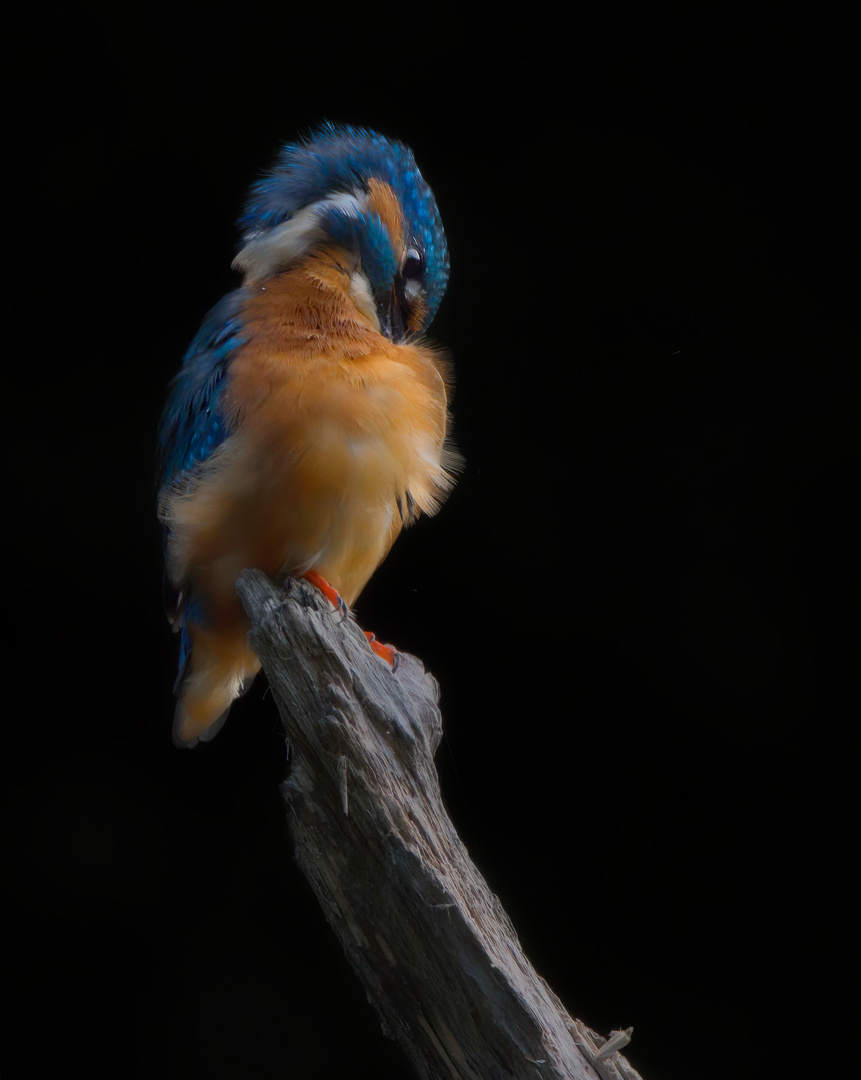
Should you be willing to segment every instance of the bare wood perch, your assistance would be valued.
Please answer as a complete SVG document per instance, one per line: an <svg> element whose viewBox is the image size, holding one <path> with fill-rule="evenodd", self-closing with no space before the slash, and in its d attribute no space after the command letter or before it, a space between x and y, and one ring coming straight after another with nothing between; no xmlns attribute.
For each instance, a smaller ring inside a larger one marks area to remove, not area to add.
<svg viewBox="0 0 861 1080"><path fill-rule="evenodd" d="M297 860L381 1018L384 1032L399 1042L419 1076L431 1080L480 1080L570 1078L577 1080L641 1080L615 1048L626 1044L630 1031L606 1040L571 1018L523 953L510 920L470 860L443 807L433 756L442 735L437 684L416 658L402 653L395 673L372 653L355 623L334 613L326 600L304 581L289 580L284 592L256 570L242 573L237 589L252 622L252 642L266 672L293 750L291 774L282 786Z"/></svg>

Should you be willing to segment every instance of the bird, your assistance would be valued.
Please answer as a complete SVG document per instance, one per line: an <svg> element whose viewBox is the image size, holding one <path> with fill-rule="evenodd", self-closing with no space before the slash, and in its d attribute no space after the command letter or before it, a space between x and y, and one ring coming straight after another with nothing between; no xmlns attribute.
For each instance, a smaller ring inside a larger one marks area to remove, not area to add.
<svg viewBox="0 0 861 1080"><path fill-rule="evenodd" d="M302 576L324 593L334 608L350 609L404 527L437 511L453 486L462 461L451 440L452 365L446 352L423 336L440 304L450 274L447 244L436 200L406 144L368 129L326 123L280 148L273 166L252 184L238 223L241 238L233 265L243 280L207 313L169 387L158 435L159 482L158 515L164 534L166 611L180 640L173 742L183 748L207 742L220 730L234 700L248 689L261 667L248 639L249 624L235 590L242 569L257 568L281 583ZM394 666L397 651L365 633L380 660Z"/></svg>

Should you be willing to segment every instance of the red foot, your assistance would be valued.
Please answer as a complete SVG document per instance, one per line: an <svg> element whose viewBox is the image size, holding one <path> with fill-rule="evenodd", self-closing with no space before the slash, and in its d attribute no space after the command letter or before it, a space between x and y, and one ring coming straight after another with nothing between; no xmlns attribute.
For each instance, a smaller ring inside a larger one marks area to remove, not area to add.
<svg viewBox="0 0 861 1080"><path fill-rule="evenodd" d="M368 631L363 631L373 652L388 663L394 670L397 666L398 658L397 650L392 646L383 644L377 641L374 634Z"/></svg>
<svg viewBox="0 0 861 1080"><path fill-rule="evenodd" d="M309 570L302 577L321 592L333 605L337 610L341 611L346 615L348 610L344 601L338 593L321 574L313 570ZM377 641L374 634L368 631L363 631L373 652L391 666L393 670L397 668L398 660L398 651L391 646L383 644Z"/></svg>
<svg viewBox="0 0 861 1080"><path fill-rule="evenodd" d="M324 594L336 609L346 611L346 604L338 593L321 574L313 570L309 570L302 577Z"/></svg>

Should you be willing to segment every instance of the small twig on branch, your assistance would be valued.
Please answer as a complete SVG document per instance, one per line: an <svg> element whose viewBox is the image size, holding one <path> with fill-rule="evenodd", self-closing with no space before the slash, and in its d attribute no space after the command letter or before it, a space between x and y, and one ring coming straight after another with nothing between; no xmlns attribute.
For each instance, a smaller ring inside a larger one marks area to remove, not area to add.
<svg viewBox="0 0 861 1080"><path fill-rule="evenodd" d="M306 582L290 579L283 592L258 571L242 572L238 592L252 622L252 642L266 673L293 749L290 777L282 786L297 860L382 1020L384 1033L397 1040L420 1077L430 1080L480 1080L570 1078L577 1080L641 1080L617 1050L628 1039L605 1040L571 1017L525 956L506 913L472 863L443 806L433 757L442 733L437 684L416 658L402 653L395 672L369 650L365 638L353 621L334 618L326 600Z"/></svg>

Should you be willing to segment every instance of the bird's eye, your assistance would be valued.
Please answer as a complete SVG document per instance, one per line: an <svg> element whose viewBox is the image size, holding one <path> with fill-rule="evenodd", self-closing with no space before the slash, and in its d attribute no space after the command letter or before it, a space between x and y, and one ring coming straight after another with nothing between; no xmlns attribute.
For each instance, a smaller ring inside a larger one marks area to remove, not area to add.
<svg viewBox="0 0 861 1080"><path fill-rule="evenodd" d="M414 279L420 276L424 268L424 259L422 255L415 247L411 247L407 252L402 271L402 275L405 280Z"/></svg>

